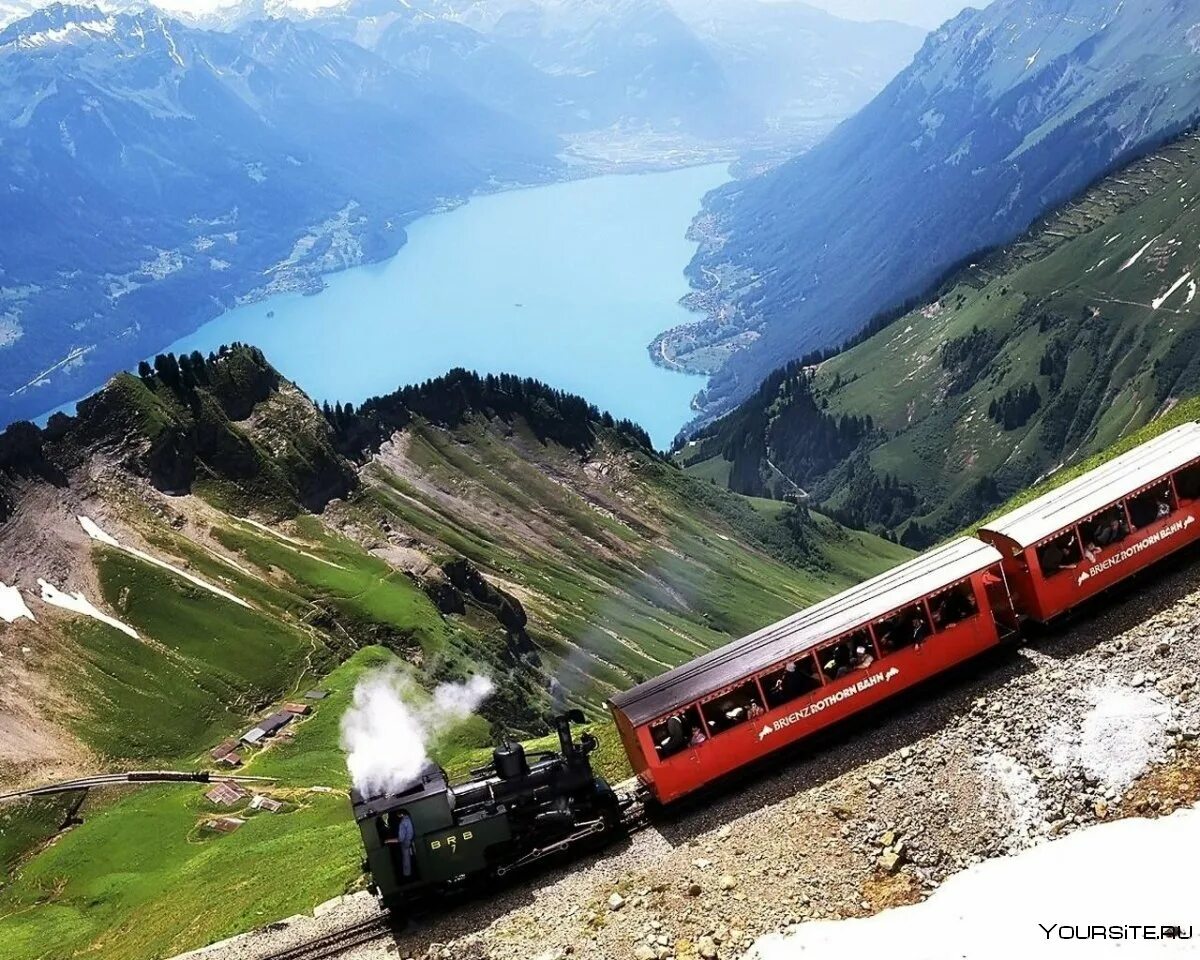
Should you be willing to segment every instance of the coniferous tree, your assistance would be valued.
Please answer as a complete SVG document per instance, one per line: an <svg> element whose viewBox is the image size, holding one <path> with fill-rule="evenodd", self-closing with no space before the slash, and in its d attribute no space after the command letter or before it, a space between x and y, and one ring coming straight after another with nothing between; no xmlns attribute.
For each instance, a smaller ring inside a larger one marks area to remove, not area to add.
<svg viewBox="0 0 1200 960"><path fill-rule="evenodd" d="M173 353L156 355L154 362L154 368L160 379L169 387L174 390L178 390L180 386L180 370L177 359Z"/></svg>

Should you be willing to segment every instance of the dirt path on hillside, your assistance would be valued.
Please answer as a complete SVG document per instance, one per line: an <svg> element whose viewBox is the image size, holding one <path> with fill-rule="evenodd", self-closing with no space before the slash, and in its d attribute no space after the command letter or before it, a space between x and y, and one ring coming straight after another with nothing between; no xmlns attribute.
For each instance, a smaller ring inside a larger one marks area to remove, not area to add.
<svg viewBox="0 0 1200 960"><path fill-rule="evenodd" d="M984 858L999 856L1114 816L1163 814L1200 796L1200 693L1200 553L1169 573L1023 647L1003 650L841 734L823 747L672 815L603 854L416 921L401 935L345 955L366 960L417 958L424 960L678 960L739 958L757 936L811 919L857 916L922 898L948 876ZM327 904L316 918L300 918L204 952L205 960L249 960L375 914L375 904L364 894Z"/></svg>

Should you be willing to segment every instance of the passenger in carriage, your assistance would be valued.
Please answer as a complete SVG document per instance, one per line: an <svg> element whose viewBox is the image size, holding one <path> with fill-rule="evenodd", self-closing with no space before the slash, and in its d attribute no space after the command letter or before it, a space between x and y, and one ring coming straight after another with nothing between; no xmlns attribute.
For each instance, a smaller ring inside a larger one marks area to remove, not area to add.
<svg viewBox="0 0 1200 960"><path fill-rule="evenodd" d="M932 612L934 624L939 630L973 617L978 611L977 603L970 586L954 588L942 596L933 606Z"/></svg>
<svg viewBox="0 0 1200 960"><path fill-rule="evenodd" d="M1105 547L1121 541L1127 535L1128 531L1124 522L1117 512L1113 511L1096 530L1091 541L1098 547Z"/></svg>
<svg viewBox="0 0 1200 960"><path fill-rule="evenodd" d="M776 703L781 703L790 698L789 690L792 685L792 677L796 671L794 662L789 662L782 673L777 676L773 682L768 697Z"/></svg>
<svg viewBox="0 0 1200 960"><path fill-rule="evenodd" d="M918 612L913 618L911 622L911 642L915 645L919 645L929 632L929 628L923 616Z"/></svg>
<svg viewBox="0 0 1200 960"><path fill-rule="evenodd" d="M707 738L705 733L701 726L697 725L692 731L689 741L689 745L693 747L699 746L705 742Z"/></svg>
<svg viewBox="0 0 1200 960"><path fill-rule="evenodd" d="M656 743L657 750L661 756L665 757L677 752L685 746L688 740L685 721L682 715L674 715L667 720L662 731L665 735Z"/></svg>
<svg viewBox="0 0 1200 960"><path fill-rule="evenodd" d="M1156 504L1156 519L1161 519L1169 516L1172 511L1172 506L1170 500L1170 495L1169 490L1163 490Z"/></svg>
<svg viewBox="0 0 1200 960"><path fill-rule="evenodd" d="M833 680L838 679L845 675L848 671L848 663L843 662L840 656L841 647L834 647L829 650L830 655L822 664L822 669L828 679Z"/></svg>
<svg viewBox="0 0 1200 960"><path fill-rule="evenodd" d="M850 665L852 670L864 669L870 666L874 661L873 651L861 643L859 643L854 648L851 655L851 663Z"/></svg>
<svg viewBox="0 0 1200 960"><path fill-rule="evenodd" d="M764 710L757 700L751 700L748 710L748 715L750 719L755 719L762 716L765 711Z"/></svg>
<svg viewBox="0 0 1200 960"><path fill-rule="evenodd" d="M1064 569L1073 569L1077 566L1080 559L1076 538L1074 532L1069 532L1038 549L1039 561L1044 574L1049 575Z"/></svg>

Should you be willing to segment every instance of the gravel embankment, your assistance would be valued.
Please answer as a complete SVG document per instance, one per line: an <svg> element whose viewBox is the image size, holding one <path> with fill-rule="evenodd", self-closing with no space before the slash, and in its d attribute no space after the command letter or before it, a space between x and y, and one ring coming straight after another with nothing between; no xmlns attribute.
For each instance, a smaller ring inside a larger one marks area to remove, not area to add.
<svg viewBox="0 0 1200 960"><path fill-rule="evenodd" d="M1155 815L1200 798L1200 605L1200 563L1194 557L1111 603L1018 648L1001 651L836 737L809 756L781 761L778 768L672 815L605 853L421 919L400 935L345 955L352 958L438 960L682 960L739 958L757 936L811 919L856 916L915 900L964 867L1102 820L1125 815ZM300 918L205 951L205 960L249 960L373 915L374 905L365 895L326 905L316 918Z"/></svg>

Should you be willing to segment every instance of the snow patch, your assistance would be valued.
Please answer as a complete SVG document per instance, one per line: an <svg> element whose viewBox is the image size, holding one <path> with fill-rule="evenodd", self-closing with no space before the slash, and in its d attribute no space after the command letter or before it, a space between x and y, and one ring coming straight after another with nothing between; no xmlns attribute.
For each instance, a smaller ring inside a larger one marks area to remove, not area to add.
<svg viewBox="0 0 1200 960"><path fill-rule="evenodd" d="M191 583L216 595L251 610L251 605L241 598L173 565L159 559L141 550L121 543L104 531L92 520L84 515L77 517L81 526L92 539L123 551L153 565L169 571L183 578Z"/></svg>
<svg viewBox="0 0 1200 960"><path fill-rule="evenodd" d="M1152 301L1152 307L1156 310L1160 308L1183 284L1189 280L1191 275L1190 270L1177 280L1168 288L1166 292Z"/></svg>
<svg viewBox="0 0 1200 960"><path fill-rule="evenodd" d="M1197 293L1197 282L1194 280L1189 280L1189 286L1188 293L1184 303L1184 306L1191 304L1195 298Z"/></svg>
<svg viewBox="0 0 1200 960"><path fill-rule="evenodd" d="M1009 830L1009 841L1011 845L1027 845L1041 818L1038 789L1028 768L1011 757L998 752L990 755L981 762L981 768L988 778L985 785L985 799L998 807L1005 817Z"/></svg>
<svg viewBox="0 0 1200 960"><path fill-rule="evenodd" d="M0 581L0 619L10 624L21 618L36 622L35 618L26 604L17 586L8 586Z"/></svg>
<svg viewBox="0 0 1200 960"><path fill-rule="evenodd" d="M1159 238L1160 234L1148 241L1129 259L1121 266L1118 272L1122 272L1136 264L1153 243Z"/></svg>
<svg viewBox="0 0 1200 960"><path fill-rule="evenodd" d="M1052 727L1043 739L1041 748L1059 773L1080 768L1091 778L1120 793L1127 788L1154 762L1164 760L1168 738L1166 728L1171 718L1171 707L1163 697L1154 691L1110 683L1086 690L1083 697L1093 705L1076 728L1065 722Z"/></svg>
<svg viewBox="0 0 1200 960"><path fill-rule="evenodd" d="M1200 22L1191 26L1184 35L1185 40L1189 46L1192 53L1200 53Z"/></svg>
<svg viewBox="0 0 1200 960"><path fill-rule="evenodd" d="M13 310L0 315L0 348L8 347L15 343L24 335L24 331L19 321L19 317Z"/></svg>
<svg viewBox="0 0 1200 960"><path fill-rule="evenodd" d="M63 28L54 28L18 36L7 45L22 49L33 49L52 45L69 43L88 38L111 36L115 30L115 21L111 18L106 19L67 23Z"/></svg>
<svg viewBox="0 0 1200 960"><path fill-rule="evenodd" d="M1185 934L1195 922L1193 862L1185 852L1200 849L1200 809L1191 808L1157 820L1130 818L1100 824L1012 856L985 861L950 878L923 903L890 909L866 918L812 921L758 939L745 960L794 960L830 957L884 957L895 960L1059 960L1066 956L1100 960L1125 957L1183 958L1195 956L1195 941L1164 936L1160 926L1180 925ZM1067 943L1076 924L1085 935L1090 924L1154 924L1155 942L1096 939ZM1052 928L1049 936L1039 924Z"/></svg>
<svg viewBox="0 0 1200 960"><path fill-rule="evenodd" d="M38 583L41 589L41 598L43 602L86 616L108 625L126 634L134 639L140 639L136 629L102 612L87 600L82 593L68 594L59 590L45 580L39 579Z"/></svg>

